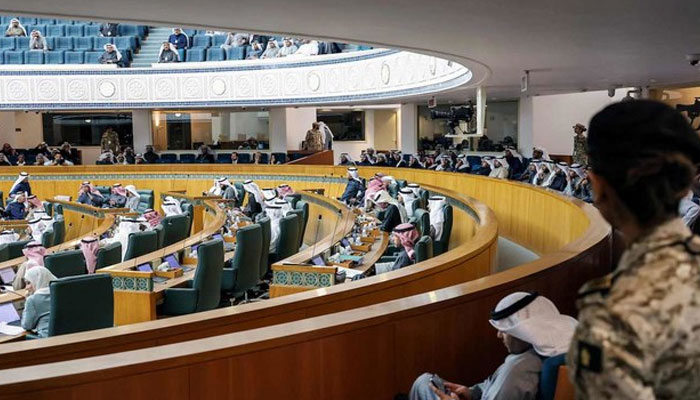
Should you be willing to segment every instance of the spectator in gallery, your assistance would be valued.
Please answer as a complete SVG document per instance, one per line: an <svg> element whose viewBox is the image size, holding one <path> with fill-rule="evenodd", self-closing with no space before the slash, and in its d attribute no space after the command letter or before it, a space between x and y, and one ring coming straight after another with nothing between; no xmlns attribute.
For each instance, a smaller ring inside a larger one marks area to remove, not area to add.
<svg viewBox="0 0 700 400"><path fill-rule="evenodd" d="M40 153L45 155L49 155L52 153L51 152L46 142L41 142L34 149L36 153Z"/></svg>
<svg viewBox="0 0 700 400"><path fill-rule="evenodd" d="M22 26L20 22L17 18L13 18L8 25L5 34L6 37L26 37L27 35L26 29Z"/></svg>
<svg viewBox="0 0 700 400"><path fill-rule="evenodd" d="M16 150L8 143L4 143L2 148L0 151L0 153L4 154L6 157L10 157L18 155L17 154Z"/></svg>
<svg viewBox="0 0 700 400"><path fill-rule="evenodd" d="M47 43L45 38L42 35L40 31L36 30L32 30L30 39L29 44L29 50L36 51L48 51L50 50Z"/></svg>
<svg viewBox="0 0 700 400"><path fill-rule="evenodd" d="M146 162L147 163L151 164L155 163L160 159L159 155L155 152L153 147L152 145L148 145L147 144L145 153L143 153L143 158Z"/></svg>
<svg viewBox="0 0 700 400"><path fill-rule="evenodd" d="M324 149L328 150L332 150L334 136L331 130L324 121L319 121L319 128L323 134L324 138Z"/></svg>
<svg viewBox="0 0 700 400"><path fill-rule="evenodd" d="M120 147L120 142L118 133L111 127L108 127L102 135L101 142L101 149L103 152L109 150L113 154L117 153Z"/></svg>
<svg viewBox="0 0 700 400"><path fill-rule="evenodd" d="M184 49L188 48L189 43L189 39L187 35L183 32L181 28L175 28L171 31L173 32L169 37L168 42L174 45L177 50Z"/></svg>
<svg viewBox="0 0 700 400"><path fill-rule="evenodd" d="M69 160L64 159L61 153L60 152L56 152L53 156L53 160L50 164L50 165L55 166L71 166L75 164Z"/></svg>
<svg viewBox="0 0 700 400"><path fill-rule="evenodd" d="M248 46L249 42L249 37L250 35L246 33L236 33L233 38L233 46L231 47L244 47Z"/></svg>
<svg viewBox="0 0 700 400"><path fill-rule="evenodd" d="M135 164L146 164L146 162L143 157L143 155L139 153L135 155Z"/></svg>
<svg viewBox="0 0 700 400"><path fill-rule="evenodd" d="M235 44L235 34L232 32L228 32L226 38L225 42L219 47L225 50L228 50L229 48L236 47Z"/></svg>
<svg viewBox="0 0 700 400"><path fill-rule="evenodd" d="M118 35L118 24L116 23L105 23L100 25L100 31L99 29L100 36L105 37L114 37Z"/></svg>
<svg viewBox="0 0 700 400"><path fill-rule="evenodd" d="M311 129L307 131L304 142L304 150L316 152L323 150L323 135L320 130L320 126L318 122L313 122Z"/></svg>
<svg viewBox="0 0 700 400"><path fill-rule="evenodd" d="M293 44L292 39L288 37L285 37L283 43L283 47L278 51L277 56L278 57L285 57L294 54L298 50L297 46Z"/></svg>
<svg viewBox="0 0 700 400"><path fill-rule="evenodd" d="M175 45L169 42L163 42L159 54L158 63L169 63L180 62L180 57Z"/></svg>
<svg viewBox="0 0 700 400"><path fill-rule="evenodd" d="M271 165L277 165L281 164L281 162L277 160L274 154L270 154L269 160L268 164Z"/></svg>
<svg viewBox="0 0 700 400"><path fill-rule="evenodd" d="M62 154L63 158L69 161L75 161L74 158L72 146L68 142L64 142L61 146L60 150L61 156Z"/></svg>
<svg viewBox="0 0 700 400"><path fill-rule="evenodd" d="M134 164L135 162L136 155L132 148L130 147L126 147L123 153L126 163L130 164Z"/></svg>
<svg viewBox="0 0 700 400"><path fill-rule="evenodd" d="M267 47L260 57L262 59L275 58L280 50L275 39L271 38L268 42Z"/></svg>
<svg viewBox="0 0 700 400"><path fill-rule="evenodd" d="M5 153L0 153L0 166L12 166L12 164L8 158L3 154Z"/></svg>
<svg viewBox="0 0 700 400"><path fill-rule="evenodd" d="M213 151L208 147L210 146L204 145L204 144L199 147L199 152L196 158L196 162L205 163L214 163L215 161L215 157Z"/></svg>
<svg viewBox="0 0 700 400"><path fill-rule="evenodd" d="M263 53L263 48L261 44L256 41L254 41L251 46L250 50L248 51L246 59L259 59Z"/></svg>
<svg viewBox="0 0 700 400"><path fill-rule="evenodd" d="M42 166L46 164L47 162L47 160L43 153L38 153L36 156L35 161L33 165L38 166Z"/></svg>
<svg viewBox="0 0 700 400"><path fill-rule="evenodd" d="M26 159L24 154L20 153L17 157L17 160L16 165L19 166L25 166L26 164Z"/></svg>
<svg viewBox="0 0 700 400"><path fill-rule="evenodd" d="M239 163L239 156L237 152L233 152L231 155L231 164L235 165Z"/></svg>
<svg viewBox="0 0 700 400"><path fill-rule="evenodd" d="M301 45L294 54L300 56L311 56L318 55L319 49L318 42L314 40L308 40L304 39L306 40L302 40Z"/></svg>
<svg viewBox="0 0 700 400"><path fill-rule="evenodd" d="M115 64L120 67L123 67L124 65L122 54L119 52L115 45L109 43L104 45L104 51L102 55L98 59L99 64Z"/></svg>
<svg viewBox="0 0 700 400"><path fill-rule="evenodd" d="M253 156L253 164L263 164L262 159L262 153L260 152L256 152Z"/></svg>

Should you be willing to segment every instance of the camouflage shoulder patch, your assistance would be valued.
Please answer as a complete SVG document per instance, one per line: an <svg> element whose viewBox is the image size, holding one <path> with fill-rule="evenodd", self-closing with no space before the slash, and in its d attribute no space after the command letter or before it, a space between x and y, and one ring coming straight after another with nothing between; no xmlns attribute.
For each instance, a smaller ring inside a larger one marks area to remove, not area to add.
<svg viewBox="0 0 700 400"><path fill-rule="evenodd" d="M687 251L692 254L696 255L700 254L700 237L694 235L685 240L684 245Z"/></svg>
<svg viewBox="0 0 700 400"><path fill-rule="evenodd" d="M591 280L585 283L580 289L578 293L578 298L584 297L590 294L596 293L600 293L604 296L608 293L612 284L612 274L609 274L602 277Z"/></svg>
<svg viewBox="0 0 700 400"><path fill-rule="evenodd" d="M602 372L602 359L603 353L602 349L598 346L579 340L578 343L578 350L577 371L585 370L597 373Z"/></svg>

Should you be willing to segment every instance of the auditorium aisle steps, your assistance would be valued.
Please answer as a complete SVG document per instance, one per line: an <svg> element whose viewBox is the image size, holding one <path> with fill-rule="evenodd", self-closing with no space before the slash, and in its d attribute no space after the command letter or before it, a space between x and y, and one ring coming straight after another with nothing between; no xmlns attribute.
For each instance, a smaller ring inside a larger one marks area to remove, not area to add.
<svg viewBox="0 0 700 400"><path fill-rule="evenodd" d="M150 27L148 36L142 41L141 48L138 54L135 54L133 58L132 67L149 67L158 61L159 52L163 42L168 40L169 37L172 33L172 29L165 27Z"/></svg>

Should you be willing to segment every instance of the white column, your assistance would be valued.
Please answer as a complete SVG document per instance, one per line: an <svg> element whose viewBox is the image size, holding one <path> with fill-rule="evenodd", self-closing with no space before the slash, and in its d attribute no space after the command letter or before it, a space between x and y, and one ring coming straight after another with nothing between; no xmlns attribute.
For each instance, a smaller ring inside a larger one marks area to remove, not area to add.
<svg viewBox="0 0 700 400"><path fill-rule="evenodd" d="M532 157L532 149L534 145L533 120L533 112L534 110L532 97L524 94L520 98L518 106L518 138L517 136L518 149L523 156L528 157Z"/></svg>
<svg viewBox="0 0 700 400"><path fill-rule="evenodd" d="M286 152L287 148L286 133L286 108L283 107L269 108L269 144L271 152Z"/></svg>
<svg viewBox="0 0 700 400"><path fill-rule="evenodd" d="M400 115L399 134L399 142L400 150L405 154L412 154L417 152L418 148L417 119L417 106L414 102L409 104L402 104L399 111Z"/></svg>
<svg viewBox="0 0 700 400"><path fill-rule="evenodd" d="M315 107L288 107L286 110L286 145L288 150L296 150L300 149L301 143L304 139L307 131L312 128L312 123L316 121L317 114Z"/></svg>
<svg viewBox="0 0 700 400"><path fill-rule="evenodd" d="M484 87L478 86L476 93L476 101L477 109L476 113L477 131L477 135L483 135L484 133L485 122L486 114L486 91Z"/></svg>
<svg viewBox="0 0 700 400"><path fill-rule="evenodd" d="M133 109L132 114L133 142L133 148L136 153L144 153L146 145L152 145L153 143L151 126L152 128L151 114L151 110L145 109Z"/></svg>

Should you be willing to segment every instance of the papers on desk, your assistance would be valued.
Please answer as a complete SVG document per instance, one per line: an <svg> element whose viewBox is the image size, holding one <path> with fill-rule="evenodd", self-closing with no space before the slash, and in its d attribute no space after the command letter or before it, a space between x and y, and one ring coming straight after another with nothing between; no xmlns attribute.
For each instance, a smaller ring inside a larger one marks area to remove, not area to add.
<svg viewBox="0 0 700 400"><path fill-rule="evenodd" d="M345 272L346 276L346 279L351 279L355 276L362 274L362 271L347 268L338 266L340 267L337 267L339 272Z"/></svg>
<svg viewBox="0 0 700 400"><path fill-rule="evenodd" d="M349 261L351 261L360 265L363 263L363 256L359 256L349 255L340 254L338 258L340 262Z"/></svg>
<svg viewBox="0 0 700 400"><path fill-rule="evenodd" d="M0 324L0 334L11 336L13 336L21 334L25 331L22 327L16 326L11 326L4 322L3 322L1 323Z"/></svg>

